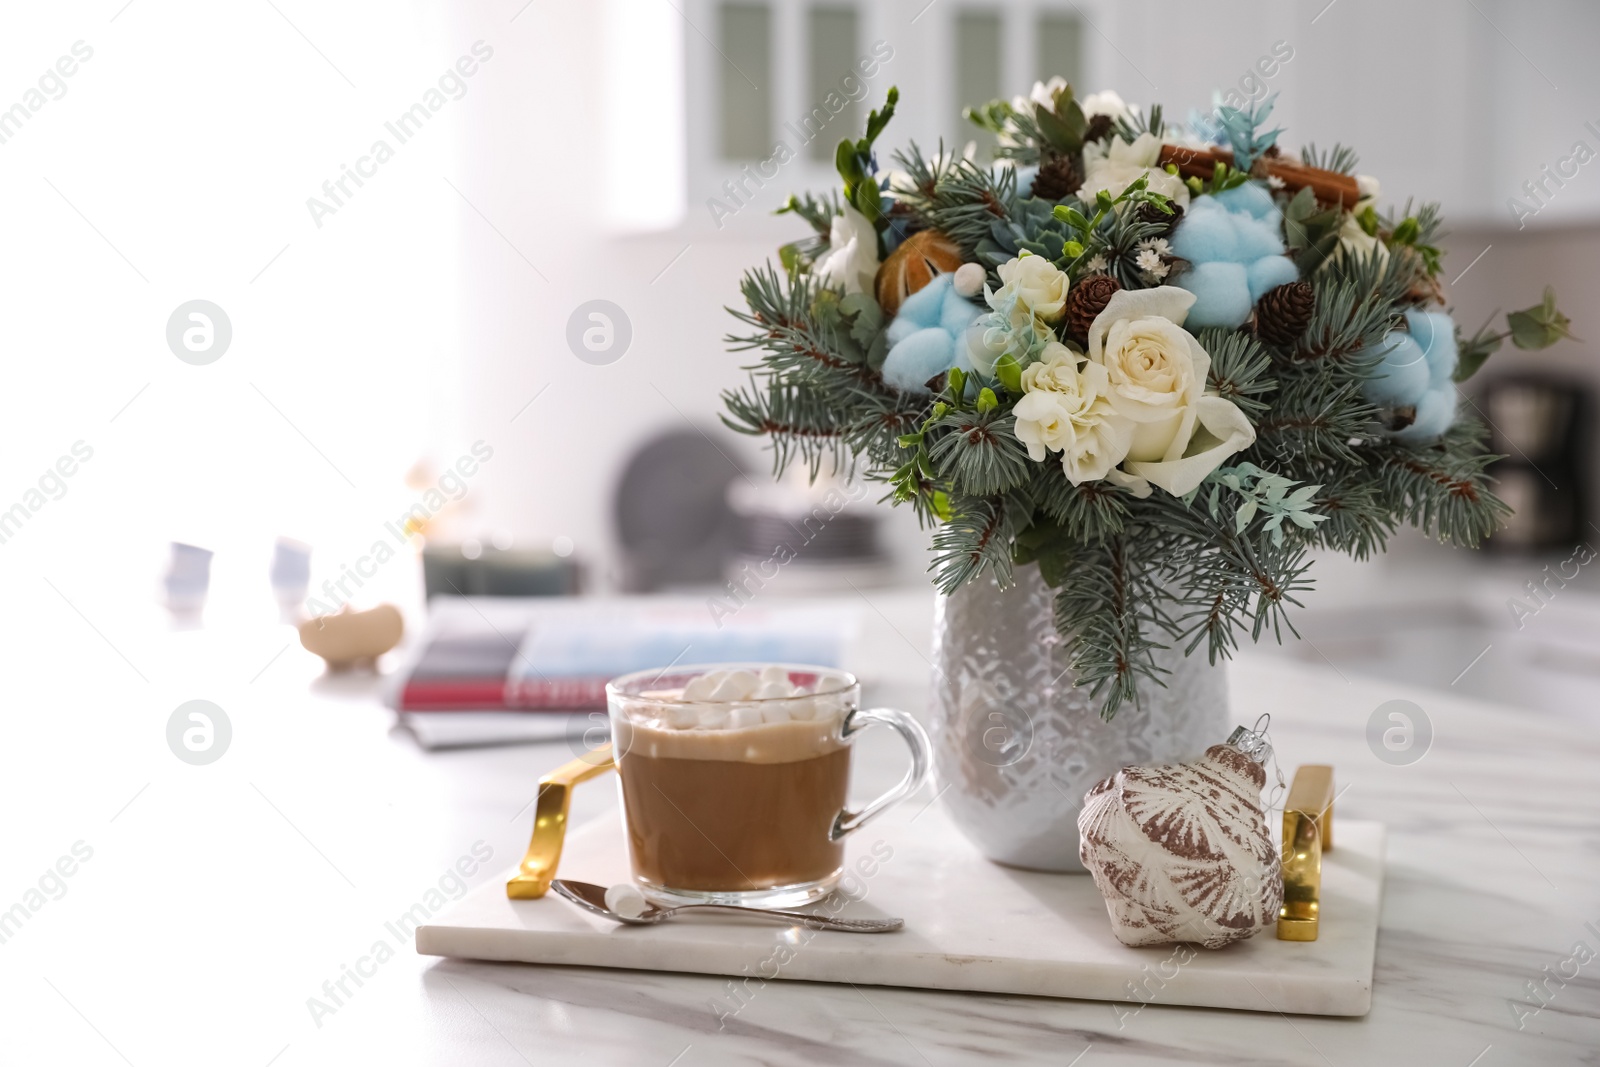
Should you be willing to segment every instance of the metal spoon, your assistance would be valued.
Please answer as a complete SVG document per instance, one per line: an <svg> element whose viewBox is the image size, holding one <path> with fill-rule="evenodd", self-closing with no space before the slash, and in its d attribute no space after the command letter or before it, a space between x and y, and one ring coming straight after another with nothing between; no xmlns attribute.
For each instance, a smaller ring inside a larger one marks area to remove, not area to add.
<svg viewBox="0 0 1600 1067"><path fill-rule="evenodd" d="M625 917L605 905L606 888L594 884L557 878L550 887L561 896L582 908L622 924L645 925L659 923L684 911L715 910L736 912L774 918L790 924L798 924L813 929L860 933L881 933L903 928L904 920L899 918L873 919L857 919L816 915L798 910L766 909L723 904L701 904L666 907L651 905L638 917Z"/></svg>

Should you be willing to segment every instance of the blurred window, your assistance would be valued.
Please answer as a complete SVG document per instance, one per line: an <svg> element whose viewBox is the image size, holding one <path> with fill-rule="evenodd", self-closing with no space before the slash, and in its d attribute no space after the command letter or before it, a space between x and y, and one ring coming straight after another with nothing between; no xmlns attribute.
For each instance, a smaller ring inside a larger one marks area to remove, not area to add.
<svg viewBox="0 0 1600 1067"><path fill-rule="evenodd" d="M773 143L773 119L772 8L766 3L729 2L721 4L719 18L719 48L726 62L721 65L721 156L731 160L762 160L770 153Z"/></svg>
<svg viewBox="0 0 1600 1067"><path fill-rule="evenodd" d="M853 68L862 51L859 36L859 16L854 5L816 5L808 10L808 54L809 82L807 100L810 107L821 106L831 93L847 98L847 85L859 84ZM840 131L837 137L815 137L808 146L809 155L816 162L830 164L834 157L836 144L843 136L856 136L865 122L859 101L850 101L832 121Z"/></svg>
<svg viewBox="0 0 1600 1067"><path fill-rule="evenodd" d="M969 125L961 116L965 108L997 98L1001 95L1002 69L1002 13L1000 9L961 10L954 19L955 79L956 98L951 109L952 120L955 124L955 144L960 145L976 139L980 158L987 158L994 144L994 136Z"/></svg>

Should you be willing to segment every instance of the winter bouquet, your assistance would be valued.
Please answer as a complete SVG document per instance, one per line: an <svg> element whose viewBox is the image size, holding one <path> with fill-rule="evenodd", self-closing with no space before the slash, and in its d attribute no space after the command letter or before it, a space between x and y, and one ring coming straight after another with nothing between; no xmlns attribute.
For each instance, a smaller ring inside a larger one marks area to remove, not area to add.
<svg viewBox="0 0 1600 1067"><path fill-rule="evenodd" d="M748 386L724 394L730 428L771 438L777 470L802 461L815 475L825 462L886 484L888 498L933 525L935 581L945 593L984 575L1008 584L1016 567L1034 562L1056 594L1055 619L1077 676L1111 717L1146 681L1161 682L1150 652L1171 645L1226 658L1242 633L1281 636L1317 548L1368 557L1403 523L1446 542L1475 546L1509 510L1488 488L1486 434L1458 387L1505 341L1538 349L1569 335L1548 289L1542 303L1465 335L1443 305L1438 205L1386 209L1351 149L1306 147L1292 159L1266 124L1273 102L1194 114L1180 127L1103 91L1080 100L1059 79L1022 98L968 110L968 119L994 135L995 161L908 146L884 169L873 146L892 117L898 93L835 153L843 189L786 204L814 232L744 279L737 349L760 353Z"/></svg>

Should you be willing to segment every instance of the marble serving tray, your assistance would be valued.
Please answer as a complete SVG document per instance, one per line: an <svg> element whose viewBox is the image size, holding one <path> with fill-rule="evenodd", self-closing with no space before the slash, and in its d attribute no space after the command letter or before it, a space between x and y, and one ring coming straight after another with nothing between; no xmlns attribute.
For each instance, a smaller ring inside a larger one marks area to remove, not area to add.
<svg viewBox="0 0 1600 1067"><path fill-rule="evenodd" d="M913 800L851 838L844 885L855 898L837 913L855 916L901 915L906 929L892 934L864 935L816 931L730 916L694 916L648 927L620 926L584 912L552 893L538 900L509 901L501 878L480 887L415 935L420 954L476 959L729 975L754 985L773 978L1105 1000L1120 1013L1152 1005L1185 1005L1356 1017L1369 1011L1382 880L1385 827L1375 822L1340 820L1336 849L1324 855L1321 930L1317 942L1279 941L1271 930L1213 953L1187 945L1133 949L1115 941L1101 898L1088 875L1043 874L1000 867L983 859L935 805ZM563 876L605 885L626 880L627 862L620 817L613 813L570 832L559 870Z"/></svg>

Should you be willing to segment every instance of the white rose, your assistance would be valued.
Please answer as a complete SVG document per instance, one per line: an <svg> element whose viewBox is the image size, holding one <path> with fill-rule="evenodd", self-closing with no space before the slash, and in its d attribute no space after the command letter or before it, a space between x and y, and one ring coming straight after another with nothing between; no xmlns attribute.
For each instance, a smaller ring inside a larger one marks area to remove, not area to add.
<svg viewBox="0 0 1600 1067"><path fill-rule="evenodd" d="M1089 95L1082 100L1080 106L1086 118L1091 118L1098 115L1106 115L1114 122L1131 118L1134 111L1133 107L1125 102L1115 90L1104 90Z"/></svg>
<svg viewBox="0 0 1600 1067"><path fill-rule="evenodd" d="M1143 290L1122 290L1114 294L1088 331L1088 360L1106 368L1108 402L1117 414L1134 424L1123 469L1108 476L1142 496L1149 495L1151 482L1177 497L1189 493L1230 456L1254 443L1256 433L1240 409L1229 400L1205 393L1210 357L1182 325L1196 297L1183 289L1166 286Z"/></svg>
<svg viewBox="0 0 1600 1067"><path fill-rule="evenodd" d="M812 273L826 285L842 287L847 294L872 291L879 264L876 228L866 217L846 203L842 214L833 218L830 232L830 250L815 263Z"/></svg>
<svg viewBox="0 0 1600 1067"><path fill-rule="evenodd" d="M1189 190L1180 177L1170 174L1157 166L1162 142L1147 131L1130 144L1119 137L1085 146L1084 155L1085 181L1076 194L1081 201L1092 202L1099 191L1106 191L1117 197L1142 175L1148 175L1147 189L1166 196L1186 208L1190 198Z"/></svg>
<svg viewBox="0 0 1600 1067"><path fill-rule="evenodd" d="M1022 373L1024 395L1013 408L1016 437L1026 445L1032 460L1044 460L1049 452L1061 452L1063 472L1074 485L1102 478L1126 455L1133 431L1133 423L1116 412L1107 399L1108 376L1105 367L1086 361L1057 341L1049 343L1040 361L1029 365Z"/></svg>
<svg viewBox="0 0 1600 1067"><path fill-rule="evenodd" d="M1046 322L1052 323L1060 320L1064 312L1070 282L1067 274L1042 256L1026 255L1020 258L1014 258L999 267L997 272L1003 284L990 300L991 307L999 308L1006 298L1015 295L1019 306L1028 313Z"/></svg>

